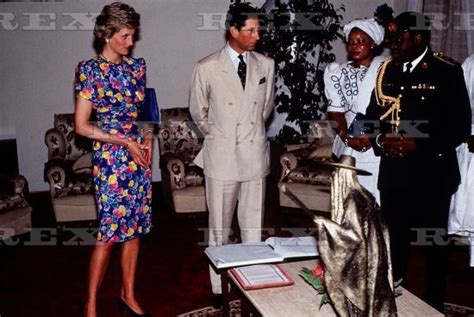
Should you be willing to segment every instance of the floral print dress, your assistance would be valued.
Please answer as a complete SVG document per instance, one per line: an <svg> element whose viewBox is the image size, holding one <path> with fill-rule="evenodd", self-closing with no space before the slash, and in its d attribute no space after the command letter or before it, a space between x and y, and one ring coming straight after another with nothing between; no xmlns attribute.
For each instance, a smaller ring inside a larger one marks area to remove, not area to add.
<svg viewBox="0 0 474 317"><path fill-rule="evenodd" d="M99 228L97 239L103 242L124 242L148 233L151 226L151 173L150 168L144 168L135 163L125 147L109 143L94 141L93 146L93 176L95 188L95 193L99 215ZM138 112L144 100L146 65L143 58L136 59L124 57L122 63L114 64L99 56L78 64L76 71L75 91L77 95L91 102L96 112L97 127L108 133L142 142L137 123Z"/></svg>

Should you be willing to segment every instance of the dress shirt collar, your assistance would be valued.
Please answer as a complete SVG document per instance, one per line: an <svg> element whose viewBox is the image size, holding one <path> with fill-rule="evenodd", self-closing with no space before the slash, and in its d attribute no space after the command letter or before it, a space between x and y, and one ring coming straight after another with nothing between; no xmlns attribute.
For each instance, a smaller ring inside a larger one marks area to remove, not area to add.
<svg viewBox="0 0 474 317"><path fill-rule="evenodd" d="M238 65L240 61L239 57L238 59L239 53L237 52L230 46L228 42L226 43L225 49L233 64L236 70L238 69ZM246 51L240 54L244 57L243 58L245 63L247 64L248 60L248 52Z"/></svg>
<svg viewBox="0 0 474 317"><path fill-rule="evenodd" d="M424 57L426 54L428 50L428 47L426 47L426 48L422 54L412 61L411 62L412 66L410 72L410 73L413 72L413 71L419 63ZM410 62L405 62L403 65L403 71L405 72L407 68L407 64Z"/></svg>

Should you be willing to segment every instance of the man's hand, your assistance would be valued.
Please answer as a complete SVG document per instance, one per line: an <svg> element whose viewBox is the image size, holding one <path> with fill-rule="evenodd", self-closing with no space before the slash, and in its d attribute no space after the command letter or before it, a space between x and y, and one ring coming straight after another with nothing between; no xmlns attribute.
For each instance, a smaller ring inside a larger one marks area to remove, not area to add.
<svg viewBox="0 0 474 317"><path fill-rule="evenodd" d="M387 156L394 158L403 158L407 154L416 150L416 143L414 138L410 137L397 136L383 135L380 141Z"/></svg>

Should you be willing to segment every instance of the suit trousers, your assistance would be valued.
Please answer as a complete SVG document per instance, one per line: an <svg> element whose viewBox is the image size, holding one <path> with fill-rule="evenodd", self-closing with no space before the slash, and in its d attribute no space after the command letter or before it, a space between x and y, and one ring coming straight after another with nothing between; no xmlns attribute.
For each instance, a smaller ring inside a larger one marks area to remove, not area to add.
<svg viewBox="0 0 474 317"><path fill-rule="evenodd" d="M209 222L208 245L221 245L229 243L229 235L231 232L232 221L236 205L238 200L237 217L241 234L242 243L260 242L263 221L264 209L265 190L266 186L265 177L243 182L233 181L223 181L214 179L206 176L206 197L209 213ZM222 294L220 275L216 273L212 267L209 268L213 294Z"/></svg>
<svg viewBox="0 0 474 317"><path fill-rule="evenodd" d="M424 299L435 308L442 310L446 284L447 266L447 247L449 243L447 235L447 222L451 193L443 190L441 186L425 186L429 188L413 189L381 189L381 205L389 230L390 235L391 255L393 267L393 275L396 282L401 278L405 280L407 275L410 246L413 252L422 252L426 261L426 292Z"/></svg>

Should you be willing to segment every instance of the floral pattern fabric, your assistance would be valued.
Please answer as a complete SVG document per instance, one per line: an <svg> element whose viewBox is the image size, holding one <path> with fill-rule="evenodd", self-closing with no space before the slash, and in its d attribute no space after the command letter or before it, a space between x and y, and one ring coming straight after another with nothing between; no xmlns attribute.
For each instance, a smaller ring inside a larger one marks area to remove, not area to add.
<svg viewBox="0 0 474 317"><path fill-rule="evenodd" d="M356 101L359 94L360 86L369 68L362 66L356 69L351 62L339 65L335 63L329 65L325 74L326 95L328 99L328 111L341 112L351 112L354 114L358 112Z"/></svg>
<svg viewBox="0 0 474 317"><path fill-rule="evenodd" d="M148 233L151 227L151 173L150 168L143 168L135 163L126 148L116 144L94 141L93 146L93 177L100 222L97 240L104 242L123 242ZM99 56L87 61L79 63L76 70L76 77L75 88L77 95L87 100L91 101L96 112L97 126L104 131L117 136L136 140L142 142L138 132L137 117L144 100L146 65L144 59L124 58L121 64L111 63Z"/></svg>

